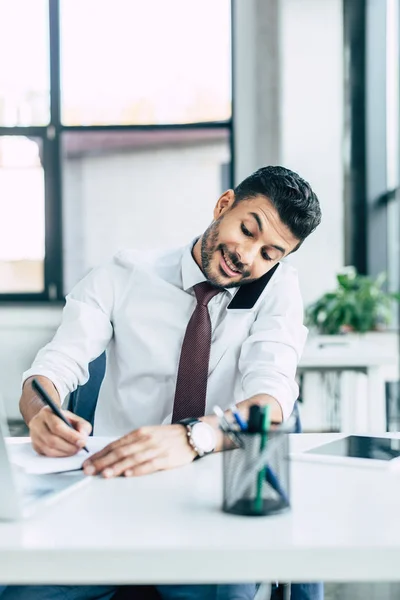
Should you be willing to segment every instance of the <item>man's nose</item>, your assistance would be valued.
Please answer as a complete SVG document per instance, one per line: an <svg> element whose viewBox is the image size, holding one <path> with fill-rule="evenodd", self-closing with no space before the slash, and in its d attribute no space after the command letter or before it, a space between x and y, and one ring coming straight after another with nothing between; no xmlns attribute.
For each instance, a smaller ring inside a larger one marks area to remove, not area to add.
<svg viewBox="0 0 400 600"><path fill-rule="evenodd" d="M255 244L247 244L240 247L237 251L238 257L241 263L247 268L251 268L257 255L258 249Z"/></svg>

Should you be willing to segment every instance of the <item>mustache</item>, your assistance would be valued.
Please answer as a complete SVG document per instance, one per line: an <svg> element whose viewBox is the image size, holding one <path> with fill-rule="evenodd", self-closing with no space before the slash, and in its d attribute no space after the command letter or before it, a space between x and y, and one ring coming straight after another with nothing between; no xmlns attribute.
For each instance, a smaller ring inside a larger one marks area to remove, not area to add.
<svg viewBox="0 0 400 600"><path fill-rule="evenodd" d="M245 266L239 261L237 257L231 254L223 244L220 244L219 248L223 253L230 261L233 265L236 270L240 272L240 274L244 275L245 273Z"/></svg>

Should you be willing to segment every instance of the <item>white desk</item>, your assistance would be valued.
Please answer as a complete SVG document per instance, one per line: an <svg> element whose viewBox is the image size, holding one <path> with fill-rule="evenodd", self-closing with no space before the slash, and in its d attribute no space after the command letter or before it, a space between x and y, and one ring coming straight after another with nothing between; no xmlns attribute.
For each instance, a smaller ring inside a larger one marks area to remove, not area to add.
<svg viewBox="0 0 400 600"><path fill-rule="evenodd" d="M356 371L366 373L368 380L367 395L365 399L365 407L368 417L368 431L377 434L386 431L386 406L385 383L387 373L393 373L392 377L397 378L399 361L398 344L398 336L394 333L370 333L365 335L356 334L337 336L317 336L309 338L299 365L299 372Z"/></svg>
<svg viewBox="0 0 400 600"><path fill-rule="evenodd" d="M291 581L400 581L400 474L347 467L322 466L297 461L293 466L293 509L291 513L274 517L239 517L221 513L221 455L214 455L186 467L141 478L105 480L99 478L49 507L47 512L20 524L0 523L0 583L190 583L237 582L270 580ZM309 447L341 434L306 434L292 436L293 449Z"/></svg>

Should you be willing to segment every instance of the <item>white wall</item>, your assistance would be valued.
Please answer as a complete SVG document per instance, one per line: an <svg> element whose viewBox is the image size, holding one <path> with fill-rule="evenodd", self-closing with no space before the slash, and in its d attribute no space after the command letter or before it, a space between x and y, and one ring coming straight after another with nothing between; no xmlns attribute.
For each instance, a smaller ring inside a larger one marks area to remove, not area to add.
<svg viewBox="0 0 400 600"><path fill-rule="evenodd" d="M335 285L335 273L343 267L344 255L343 209L343 47L342 0L235 0L235 9L237 58L235 65L235 155L237 183L254 170L268 164L280 164L296 171L309 181L320 199L324 222L291 259L298 269L304 300L307 304Z"/></svg>
<svg viewBox="0 0 400 600"><path fill-rule="evenodd" d="M344 264L343 150L343 65L342 0L283 0L282 5L282 110L281 114L282 140L282 164L296 171L309 181L320 199L323 216L323 222L291 259L298 269L304 299L307 304L335 285L335 274Z"/></svg>
<svg viewBox="0 0 400 600"><path fill-rule="evenodd" d="M205 229L212 220L213 209L221 193L221 165L230 161L229 145L223 141L204 144L171 146L150 150L101 155L65 161L64 196L66 208L64 215L64 227L67 234L64 245L66 274L65 291L69 291L74 283L93 266L109 258L120 248L130 247L143 249L184 245Z"/></svg>
<svg viewBox="0 0 400 600"><path fill-rule="evenodd" d="M9 418L20 418L18 403L20 395L22 374L31 364L39 348L50 341L60 321L61 309L56 307L48 308L9 307L0 309L0 395L5 402L6 411Z"/></svg>

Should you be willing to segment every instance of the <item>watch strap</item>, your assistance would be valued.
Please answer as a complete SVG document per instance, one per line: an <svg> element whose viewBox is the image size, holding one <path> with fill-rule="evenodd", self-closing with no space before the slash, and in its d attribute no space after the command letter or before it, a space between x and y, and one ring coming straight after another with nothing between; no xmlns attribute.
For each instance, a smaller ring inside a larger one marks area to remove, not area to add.
<svg viewBox="0 0 400 600"><path fill-rule="evenodd" d="M176 423L182 425L186 428L188 441L189 444L193 449L196 453L196 455L193 460L198 460L205 454L199 450L195 445L191 436L191 427L197 423L202 422L198 418L190 417L189 418L185 418L178 421Z"/></svg>
<svg viewBox="0 0 400 600"><path fill-rule="evenodd" d="M197 423L200 422L201 422L198 418L192 417L188 417L190 418L185 418L178 421L177 420L177 424L181 424L185 426L192 426Z"/></svg>

